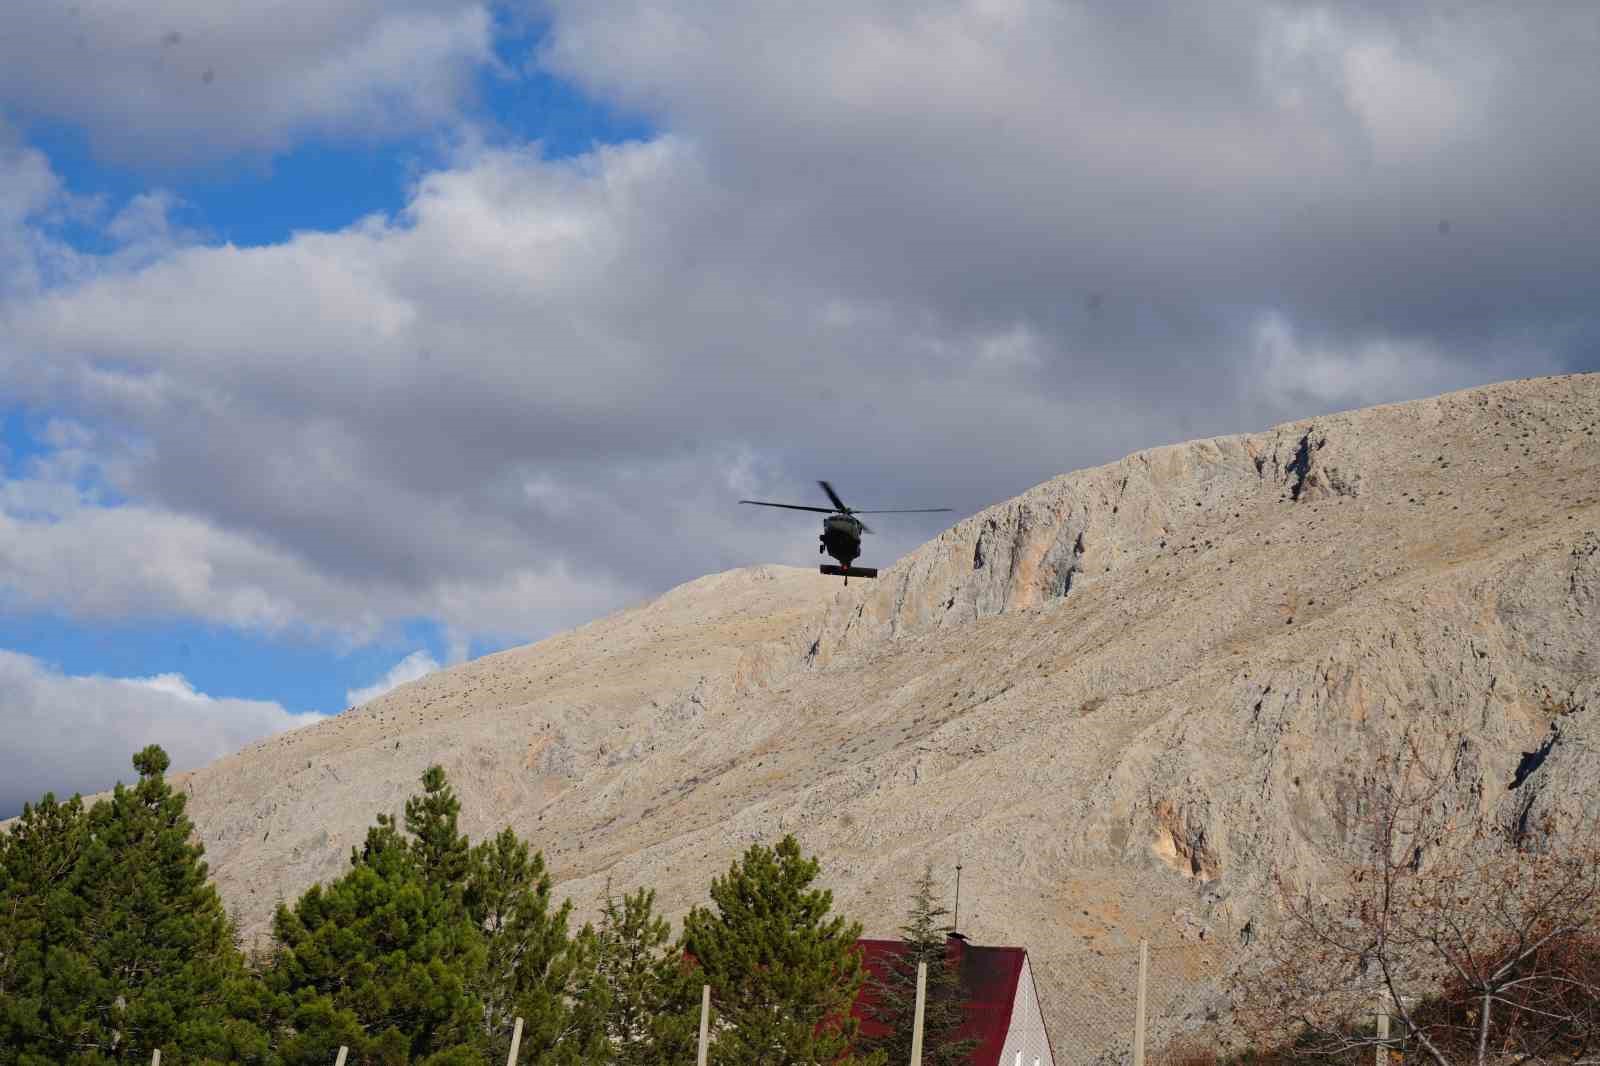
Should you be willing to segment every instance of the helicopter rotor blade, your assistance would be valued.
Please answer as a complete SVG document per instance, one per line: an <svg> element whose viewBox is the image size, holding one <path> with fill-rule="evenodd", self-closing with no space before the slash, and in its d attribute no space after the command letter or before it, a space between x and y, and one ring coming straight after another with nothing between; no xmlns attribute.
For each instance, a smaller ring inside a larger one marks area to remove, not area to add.
<svg viewBox="0 0 1600 1066"><path fill-rule="evenodd" d="M838 511L846 514L851 513L851 509L847 507L828 481L819 479L818 483Z"/></svg>
<svg viewBox="0 0 1600 1066"><path fill-rule="evenodd" d="M952 508L926 508L924 509L913 509L863 510L851 512L855 514L911 513L927 513L950 512Z"/></svg>
<svg viewBox="0 0 1600 1066"><path fill-rule="evenodd" d="M876 532L864 523L861 523L861 531L865 534L873 534Z"/></svg>
<svg viewBox="0 0 1600 1066"><path fill-rule="evenodd" d="M748 500L740 500L739 503L773 507L828 514L836 513L829 509L811 506L794 505L764 501Z"/></svg>

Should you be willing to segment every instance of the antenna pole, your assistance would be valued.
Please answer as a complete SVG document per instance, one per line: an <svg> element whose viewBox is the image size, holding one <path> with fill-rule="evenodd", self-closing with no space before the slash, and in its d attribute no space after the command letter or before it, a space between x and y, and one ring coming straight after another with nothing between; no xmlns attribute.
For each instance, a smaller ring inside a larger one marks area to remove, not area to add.
<svg viewBox="0 0 1600 1066"><path fill-rule="evenodd" d="M952 927L953 932L959 932L959 903L960 881L962 866L959 860L955 867L956 871L955 902L954 913Z"/></svg>

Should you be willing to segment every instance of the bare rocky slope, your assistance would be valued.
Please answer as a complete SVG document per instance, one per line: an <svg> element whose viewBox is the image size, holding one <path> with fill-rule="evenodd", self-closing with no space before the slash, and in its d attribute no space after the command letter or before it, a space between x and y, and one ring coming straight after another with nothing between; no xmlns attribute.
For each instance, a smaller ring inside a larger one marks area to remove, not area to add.
<svg viewBox="0 0 1600 1066"><path fill-rule="evenodd" d="M1067 474L962 522L859 588L792 568L760 567L710 576L564 635L432 675L315 727L266 740L181 779L222 891L249 931L262 931L275 901L340 872L376 811L396 811L429 762L445 764L475 839L508 823L543 847L564 892L588 912L605 882L654 885L676 918L747 845L792 831L822 859L839 907L864 921L868 935L893 935L912 878L929 858L944 872L962 862L961 927L977 942L1027 945L1060 1061L1079 1062L1127 1039L1134 942L1150 937L1158 1034L1202 1019L1213 976L1232 962L1244 922L1270 923L1269 874L1315 879L1338 863L1371 762L1411 728L1436 739L1464 732L1469 743L1451 755L1455 801L1472 817L1510 824L1550 806L1597 806L1600 705L1600 374L1514 382L1142 452L1103 467ZM1556 721L1561 741L1518 789L1508 787L1522 753L1540 748Z"/></svg>

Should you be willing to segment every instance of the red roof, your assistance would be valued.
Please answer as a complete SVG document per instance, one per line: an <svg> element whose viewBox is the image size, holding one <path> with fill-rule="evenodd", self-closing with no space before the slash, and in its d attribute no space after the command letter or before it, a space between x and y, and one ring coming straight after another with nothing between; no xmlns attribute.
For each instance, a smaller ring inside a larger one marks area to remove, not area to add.
<svg viewBox="0 0 1600 1066"><path fill-rule="evenodd" d="M1010 1023L1026 952L1022 947L985 947L968 944L963 938L953 937L946 944L947 958L954 958L958 966L966 1018L957 1038L978 1040L970 1060L973 1066L998 1066ZM861 939L857 943L862 950L865 968L880 979L887 974L890 959L903 953L906 947L901 941ZM852 1014L859 1020L861 1035L880 1036L888 1028L865 1017L865 1005L873 1000L873 986L869 979L852 1008Z"/></svg>

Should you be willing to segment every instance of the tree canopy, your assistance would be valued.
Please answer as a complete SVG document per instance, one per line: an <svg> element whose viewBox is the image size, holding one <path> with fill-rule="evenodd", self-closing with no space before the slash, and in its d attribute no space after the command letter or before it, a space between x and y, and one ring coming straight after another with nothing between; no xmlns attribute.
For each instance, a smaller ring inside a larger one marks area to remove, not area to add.
<svg viewBox="0 0 1600 1066"><path fill-rule="evenodd" d="M236 999L248 996L248 978L231 923L213 886L185 809L185 796L172 790L164 775L170 761L161 747L148 746L132 758L140 779L132 788L118 784L111 796L85 810L78 796L61 805L48 793L38 805L28 805L14 830L0 839L0 1064L29 1066L148 1062L152 1049L183 1047L190 1061L258 1061L267 1052L264 1034L238 1015Z"/></svg>
<svg viewBox="0 0 1600 1066"><path fill-rule="evenodd" d="M604 899L598 924L571 931L571 902L555 902L544 858L509 827L475 846L459 828L460 803L440 766L429 767L400 817L379 813L341 876L277 907L269 952L247 961L213 885L182 796L165 779L168 757L154 745L133 756L140 780L91 806L46 795L0 837L0 1066L92 1066L147 1062L158 1047L170 1065L327 1066L346 1045L352 1066L474 1066L505 1060L515 1018L524 1020L519 1062L533 1066L633 1066L693 1059L703 980L715 988L717 1064L878 1064L882 1056L851 1057L858 1027L849 1012L865 976L856 944L861 927L832 912L832 894L814 886L820 866L789 836L775 847L753 846L711 885L711 907L693 910L676 942L648 887Z"/></svg>
<svg viewBox="0 0 1600 1066"><path fill-rule="evenodd" d="M593 984L587 996L603 1010L608 1059L614 1066L650 1066L666 1062L689 1062L696 1052L700 980L672 940L669 923L654 911L655 890L644 887L619 899L613 895L608 882L595 940L596 956Z"/></svg>
<svg viewBox="0 0 1600 1066"><path fill-rule="evenodd" d="M683 944L712 988L719 1018L713 1056L716 1063L785 1066L873 1061L851 1057L859 1026L849 1012L866 976L857 944L862 926L831 913L832 892L811 887L820 870L818 860L805 858L792 834L773 848L755 844L710 886L713 909L695 907L684 920Z"/></svg>
<svg viewBox="0 0 1600 1066"><path fill-rule="evenodd" d="M886 960L885 973L869 976L872 994L866 1015L889 1030L882 1036L861 1041L863 1048L882 1051L890 1063L909 1062L915 1008L918 963L927 965L924 1017L923 1062L929 1066L965 1066L977 1041L957 1039L966 1016L957 960L949 951L948 935L954 928L939 921L950 913L935 901L933 871L929 864L915 884L906 923L900 928L902 951Z"/></svg>

